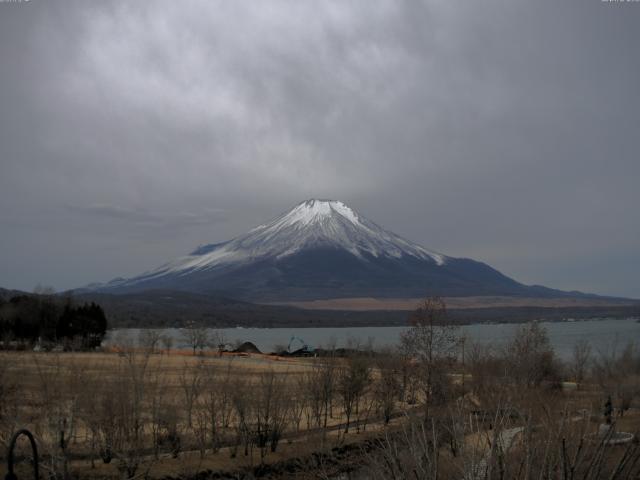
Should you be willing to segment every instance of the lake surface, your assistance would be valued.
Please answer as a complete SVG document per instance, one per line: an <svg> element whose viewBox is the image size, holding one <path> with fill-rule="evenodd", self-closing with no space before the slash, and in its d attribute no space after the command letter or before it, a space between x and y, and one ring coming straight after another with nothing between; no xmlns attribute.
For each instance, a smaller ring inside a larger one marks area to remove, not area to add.
<svg viewBox="0 0 640 480"><path fill-rule="evenodd" d="M271 352L278 346L286 348L292 336L300 338L306 343L314 347L325 347L334 344L338 347L344 347L355 341L364 344L370 342L377 348L398 345L401 333L408 327L347 327L339 328L227 328L214 330L223 334L226 342L233 345L238 342L251 341L263 352ZM563 358L569 358L577 341L583 338L590 342L594 354L622 349L629 341L640 343L640 324L635 318L628 319L606 319L562 322L540 322L548 331L550 340L557 354ZM481 343L501 346L512 337L519 324L477 324L463 326L460 333L464 332L470 340ZM140 329L115 329L108 332L105 344L114 344L123 340L134 341L138 338ZM162 329L162 334L171 336L174 340L174 348L188 348L182 329ZM298 348L302 345L297 341L294 348Z"/></svg>

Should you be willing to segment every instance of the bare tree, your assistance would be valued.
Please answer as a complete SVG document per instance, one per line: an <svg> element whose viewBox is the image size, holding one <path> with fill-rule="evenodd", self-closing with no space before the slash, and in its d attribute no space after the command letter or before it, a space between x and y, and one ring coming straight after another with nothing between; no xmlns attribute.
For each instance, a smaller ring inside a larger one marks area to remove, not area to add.
<svg viewBox="0 0 640 480"><path fill-rule="evenodd" d="M194 406L201 392L202 386L203 362L198 362L195 366L188 363L185 363L179 378L179 382L183 396L183 406L187 416L187 426L192 429L193 425L192 419Z"/></svg>
<svg viewBox="0 0 640 480"><path fill-rule="evenodd" d="M210 448L213 452L217 452L222 442L222 437L229 428L233 409L232 399L231 364L231 359L224 371L220 372L213 365L207 364L203 378L203 390L200 401L199 409L200 415L204 415L204 418L199 418L198 422L201 427L206 426L208 429L208 433L202 435L202 439L206 441L208 436Z"/></svg>
<svg viewBox="0 0 640 480"><path fill-rule="evenodd" d="M69 459L69 445L75 433L77 425L81 401L80 394L85 381L85 369L74 363L69 367L65 367L60 360L60 354L54 354L53 362L47 363L37 355L33 357L39 375L38 394L41 405L40 410L45 417L37 424L41 430L36 432L40 435L48 454L49 463L48 467L55 476L65 479L71 477L68 469Z"/></svg>
<svg viewBox="0 0 640 480"><path fill-rule="evenodd" d="M305 375L306 382L307 401L309 405L309 411L314 419L317 427L322 427L326 428L331 412L336 386L336 368L335 359L331 358L325 358L320 361L316 361L313 365L312 370Z"/></svg>
<svg viewBox="0 0 640 480"><path fill-rule="evenodd" d="M194 411L192 415L192 423L191 430L195 439L201 459L204 458L207 449L210 443L209 440L216 431L215 425L216 417L211 415L211 411L209 408L209 400L217 395L210 390L195 398Z"/></svg>
<svg viewBox="0 0 640 480"><path fill-rule="evenodd" d="M351 417L355 410L356 416L359 410L360 400L370 380L370 372L369 363L366 358L359 355L349 357L345 365L341 365L338 370L337 386L337 390L342 400L343 408L346 419L345 426L345 433L349 432Z"/></svg>
<svg viewBox="0 0 640 480"><path fill-rule="evenodd" d="M159 456L160 447L163 442L163 430L165 426L164 417L164 413L168 408L167 402L165 397L165 393L167 389L166 379L157 374L152 377L149 387L150 400L149 405L150 413L150 428L151 432L154 457L158 460Z"/></svg>
<svg viewBox="0 0 640 480"><path fill-rule="evenodd" d="M412 418L403 427L400 433L392 434L387 431L379 445L379 450L366 455L367 463L363 469L367 478L378 480L397 479L428 479L443 478L439 470L438 440L438 432L431 421L428 425L423 422L419 422Z"/></svg>
<svg viewBox="0 0 640 480"><path fill-rule="evenodd" d="M145 453L144 430L146 413L144 408L149 395L148 384L146 379L150 353L146 352L142 354L133 349L121 352L118 370L114 376L104 382L108 387L103 399L105 409L103 423L108 459L112 456L118 460L118 469L123 479L131 479L136 477L142 468L145 476L151 464Z"/></svg>
<svg viewBox="0 0 640 480"><path fill-rule="evenodd" d="M232 373L233 356L227 363L224 372L219 377L218 391L220 395L219 402L219 407L218 411L220 416L220 423L223 434L229 430L233 420L233 391L234 385Z"/></svg>
<svg viewBox="0 0 640 480"><path fill-rule="evenodd" d="M191 322L183 329L182 335L184 340L193 350L193 355L196 355L196 349L202 351L209 343L209 337L207 328L195 322Z"/></svg>
<svg viewBox="0 0 640 480"><path fill-rule="evenodd" d="M374 394L378 411L382 413L385 425L388 424L394 411L396 402L398 398L400 389L402 364L399 358L390 351L384 352L384 350L378 358L377 365L377 369L378 377L374 386Z"/></svg>
<svg viewBox="0 0 640 480"><path fill-rule="evenodd" d="M149 353L154 354L157 346L158 346L162 337L160 330L150 329L144 329L140 331L138 338L138 343L142 348L147 349Z"/></svg>
<svg viewBox="0 0 640 480"><path fill-rule="evenodd" d="M499 354L493 346L473 343L466 350L466 367L470 375L470 380L467 385L471 390L478 401L486 407L493 408L497 406L500 402L505 393L506 386L505 377L506 361L504 356Z"/></svg>
<svg viewBox="0 0 640 480"><path fill-rule="evenodd" d="M179 406L167 399L161 403L161 407L158 411L157 424L157 439L159 447L163 447L170 453L172 458L178 458L182 450L182 442L183 430L180 419L179 410Z"/></svg>
<svg viewBox="0 0 640 480"><path fill-rule="evenodd" d="M307 385L307 378L303 375L296 376L296 382L292 385L293 395L292 393L293 399L289 411L290 419L296 433L300 433L300 427L304 413L306 412L310 413L309 403L308 398L309 400ZM310 423L308 420L308 428Z"/></svg>
<svg viewBox="0 0 640 480"><path fill-rule="evenodd" d="M255 436L255 440L260 451L261 460L264 460L269 444L272 453L276 451L278 443L282 435L286 422L289 402L284 397L285 392L283 379L272 370L268 370L260 375L259 382L254 388L254 407L252 410L252 419L251 423L253 432Z"/></svg>
<svg viewBox="0 0 640 480"><path fill-rule="evenodd" d="M386 431L376 450L365 454L366 462L362 470L363 476L372 480L458 478L471 480L488 479L603 479L630 480L640 478L640 443L631 441L628 445L613 448L602 441L594 441L589 422L589 414L576 421L567 410L546 408L532 411L528 420L513 422L503 409L497 409L492 419L493 428L488 430L472 417L464 420L464 410L450 410L450 415L441 419L432 418L426 423L420 418L410 416L398 431ZM443 447L448 444L456 446L447 455ZM451 444L451 436L458 439Z"/></svg>
<svg viewBox="0 0 640 480"><path fill-rule="evenodd" d="M448 378L443 374L443 370L455 361L458 346L457 335L457 326L449 319L444 301L438 297L424 299L410 317L410 328L402 334L401 340L403 348L414 361L416 368L412 369L414 379L422 391L426 415L428 416L430 404L443 397L447 390Z"/></svg>
<svg viewBox="0 0 640 480"><path fill-rule="evenodd" d="M585 339L581 339L574 345L573 352L570 366L572 375L578 387L584 380L586 372L588 371L591 354L591 344Z"/></svg>
<svg viewBox="0 0 640 480"><path fill-rule="evenodd" d="M249 387L243 380L236 378L232 389L232 402L235 414L235 420L236 438L235 443L230 450L232 458L236 456L238 446L243 445L244 449L244 455L247 456L253 451L253 440L251 423L252 411L254 407L254 400Z"/></svg>
<svg viewBox="0 0 640 480"><path fill-rule="evenodd" d="M532 322L519 326L512 339L506 347L506 355L508 371L513 384L530 388L540 385L543 380L557 380L558 375L553 348L551 346L546 329L537 322Z"/></svg>
<svg viewBox="0 0 640 480"><path fill-rule="evenodd" d="M626 411L630 408L634 398L640 395L640 384L639 380L640 370L640 355L634 342L629 342L619 354L615 344L611 348L600 351L593 361L593 376L603 390L603 395L610 395L614 397L619 416L623 416Z"/></svg>
<svg viewBox="0 0 640 480"><path fill-rule="evenodd" d="M173 337L167 334L168 335L165 335L161 336L160 340L167 354L168 355L169 355L174 343Z"/></svg>
<svg viewBox="0 0 640 480"><path fill-rule="evenodd" d="M222 356L223 351L225 350L226 344L226 339L223 332L218 330L214 330L210 332L209 338L208 336L207 341L209 347L218 351L219 356Z"/></svg>
<svg viewBox="0 0 640 480"><path fill-rule="evenodd" d="M305 402L309 407L305 410L307 421L307 429L310 429L313 421L317 427L321 426L323 410L323 404L322 385L319 381L321 378L321 371L318 363L316 363L311 371L305 373L302 381L303 385L301 389L305 396Z"/></svg>

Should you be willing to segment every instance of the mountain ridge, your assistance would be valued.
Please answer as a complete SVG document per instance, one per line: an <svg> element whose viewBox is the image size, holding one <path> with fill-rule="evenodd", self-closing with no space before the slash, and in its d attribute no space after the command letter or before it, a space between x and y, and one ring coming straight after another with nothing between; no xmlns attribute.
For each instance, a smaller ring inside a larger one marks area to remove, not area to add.
<svg viewBox="0 0 640 480"><path fill-rule="evenodd" d="M117 279L87 290L111 293L127 293L152 289L173 289L199 293L216 292L249 301L272 301L305 300L367 296L384 298L395 297L407 298L427 295L458 296L497 295L547 297L570 296L592 296L578 292L565 292L541 286L525 286L484 263L467 258L451 257L409 241L371 221L341 201L310 199L298 204L288 211L228 241L201 245L188 254L130 279Z"/></svg>

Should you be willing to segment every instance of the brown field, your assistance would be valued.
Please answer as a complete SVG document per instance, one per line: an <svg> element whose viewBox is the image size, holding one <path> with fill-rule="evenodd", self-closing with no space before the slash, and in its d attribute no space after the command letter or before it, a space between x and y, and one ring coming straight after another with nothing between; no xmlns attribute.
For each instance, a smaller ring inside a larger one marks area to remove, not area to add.
<svg viewBox="0 0 640 480"><path fill-rule="evenodd" d="M557 298L549 299L539 298L488 296L476 296L472 297L448 297L444 298L448 308L453 309L520 307L552 307L556 308L569 307L591 307L624 306L636 305L638 301L628 300L602 299L594 298ZM271 303L275 305L284 305L313 310L341 310L364 311L387 310L392 311L396 310L407 311L414 310L421 300L420 298L364 298L344 298L293 302Z"/></svg>
<svg viewBox="0 0 640 480"><path fill-rule="evenodd" d="M305 402L309 395L304 390L321 364L332 361L334 370L340 368L341 359L319 360L307 358L287 358L256 354L220 354L212 352L193 356L191 351L174 351L150 354L141 349L122 352L60 353L0 352L3 407L0 411L0 442L6 443L12 431L26 427L36 435L42 455L52 457L48 466L52 472L63 469L54 458L66 457L68 469L83 478L124 478L119 462L102 463L97 443L104 442L105 433L98 424L109 424L112 415L119 416L119 446L114 448L114 456L131 456L132 440L143 446L135 452L137 469L154 478L168 475L185 476L205 469L235 471L265 462L271 463L363 439L381 429L382 423L373 408L373 398L370 393L359 399L358 404L364 411L351 415L351 432L345 433L346 418L336 398L326 415L298 402ZM252 441L245 450L241 424L244 420L232 411L244 399L253 425L260 415L282 415L282 439L274 452L266 444L263 451ZM172 430L180 436L179 454L173 455L167 442L154 453L154 428L166 436ZM213 409L228 409L228 418L225 423ZM63 453L59 447L59 432L64 432L66 447ZM221 430L215 441L206 435L214 428ZM259 411L268 400L274 403L273 407ZM274 392L267 391L267 382L273 382ZM4 460L0 469L0 477L6 474ZM138 431L130 424L136 422L142 423ZM223 397L228 399L228 406L221 403ZM140 409L138 415L127 409ZM215 396L214 404L206 403ZM170 419L163 418L168 411Z"/></svg>
<svg viewBox="0 0 640 480"><path fill-rule="evenodd" d="M40 466L44 477L65 479L204 478L330 478L355 468L361 479L413 478L413 470L424 471L427 478L471 478L482 464L504 471L504 478L518 478L523 460L534 471L543 472L562 464L565 452L586 451L575 466L579 478L631 479L640 474L640 443L605 448L595 435L604 420L603 405L609 395L616 430L636 434L640 429L640 356L633 343L619 353L588 359L583 355L563 365L554 359L543 329L534 324L523 328L506 351L469 346L464 361L433 360L419 352L437 352L426 336L415 336L421 342L416 353L353 351L348 357L289 358L257 354L236 354L125 347L111 351L59 353L0 351L0 477L6 474L6 447L12 432L25 427L35 434L41 457ZM29 465L24 460L18 465L19 478L28 478ZM21 441L18 458L28 458L26 443ZM205 471L220 472L221 476L197 476ZM434 337L445 346L450 337ZM414 334L447 331L424 329ZM595 468L605 476L591 476ZM505 455L494 451L498 444Z"/></svg>

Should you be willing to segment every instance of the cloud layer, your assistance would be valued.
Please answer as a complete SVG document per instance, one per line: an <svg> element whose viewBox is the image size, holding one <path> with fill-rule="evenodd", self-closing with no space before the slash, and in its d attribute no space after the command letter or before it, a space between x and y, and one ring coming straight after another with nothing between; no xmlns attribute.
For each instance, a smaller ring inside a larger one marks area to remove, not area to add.
<svg viewBox="0 0 640 480"><path fill-rule="evenodd" d="M638 59L640 4L576 0L523 2L305 1L231 2L203 1L101 2L37 1L0 4L0 204L0 286L29 289L39 282L65 288L149 269L202 243L226 240L310 197L340 198L375 221L412 240L451 255L478 258L527 283L639 297L636 266L640 263L640 204L638 151L640 63Z"/></svg>

